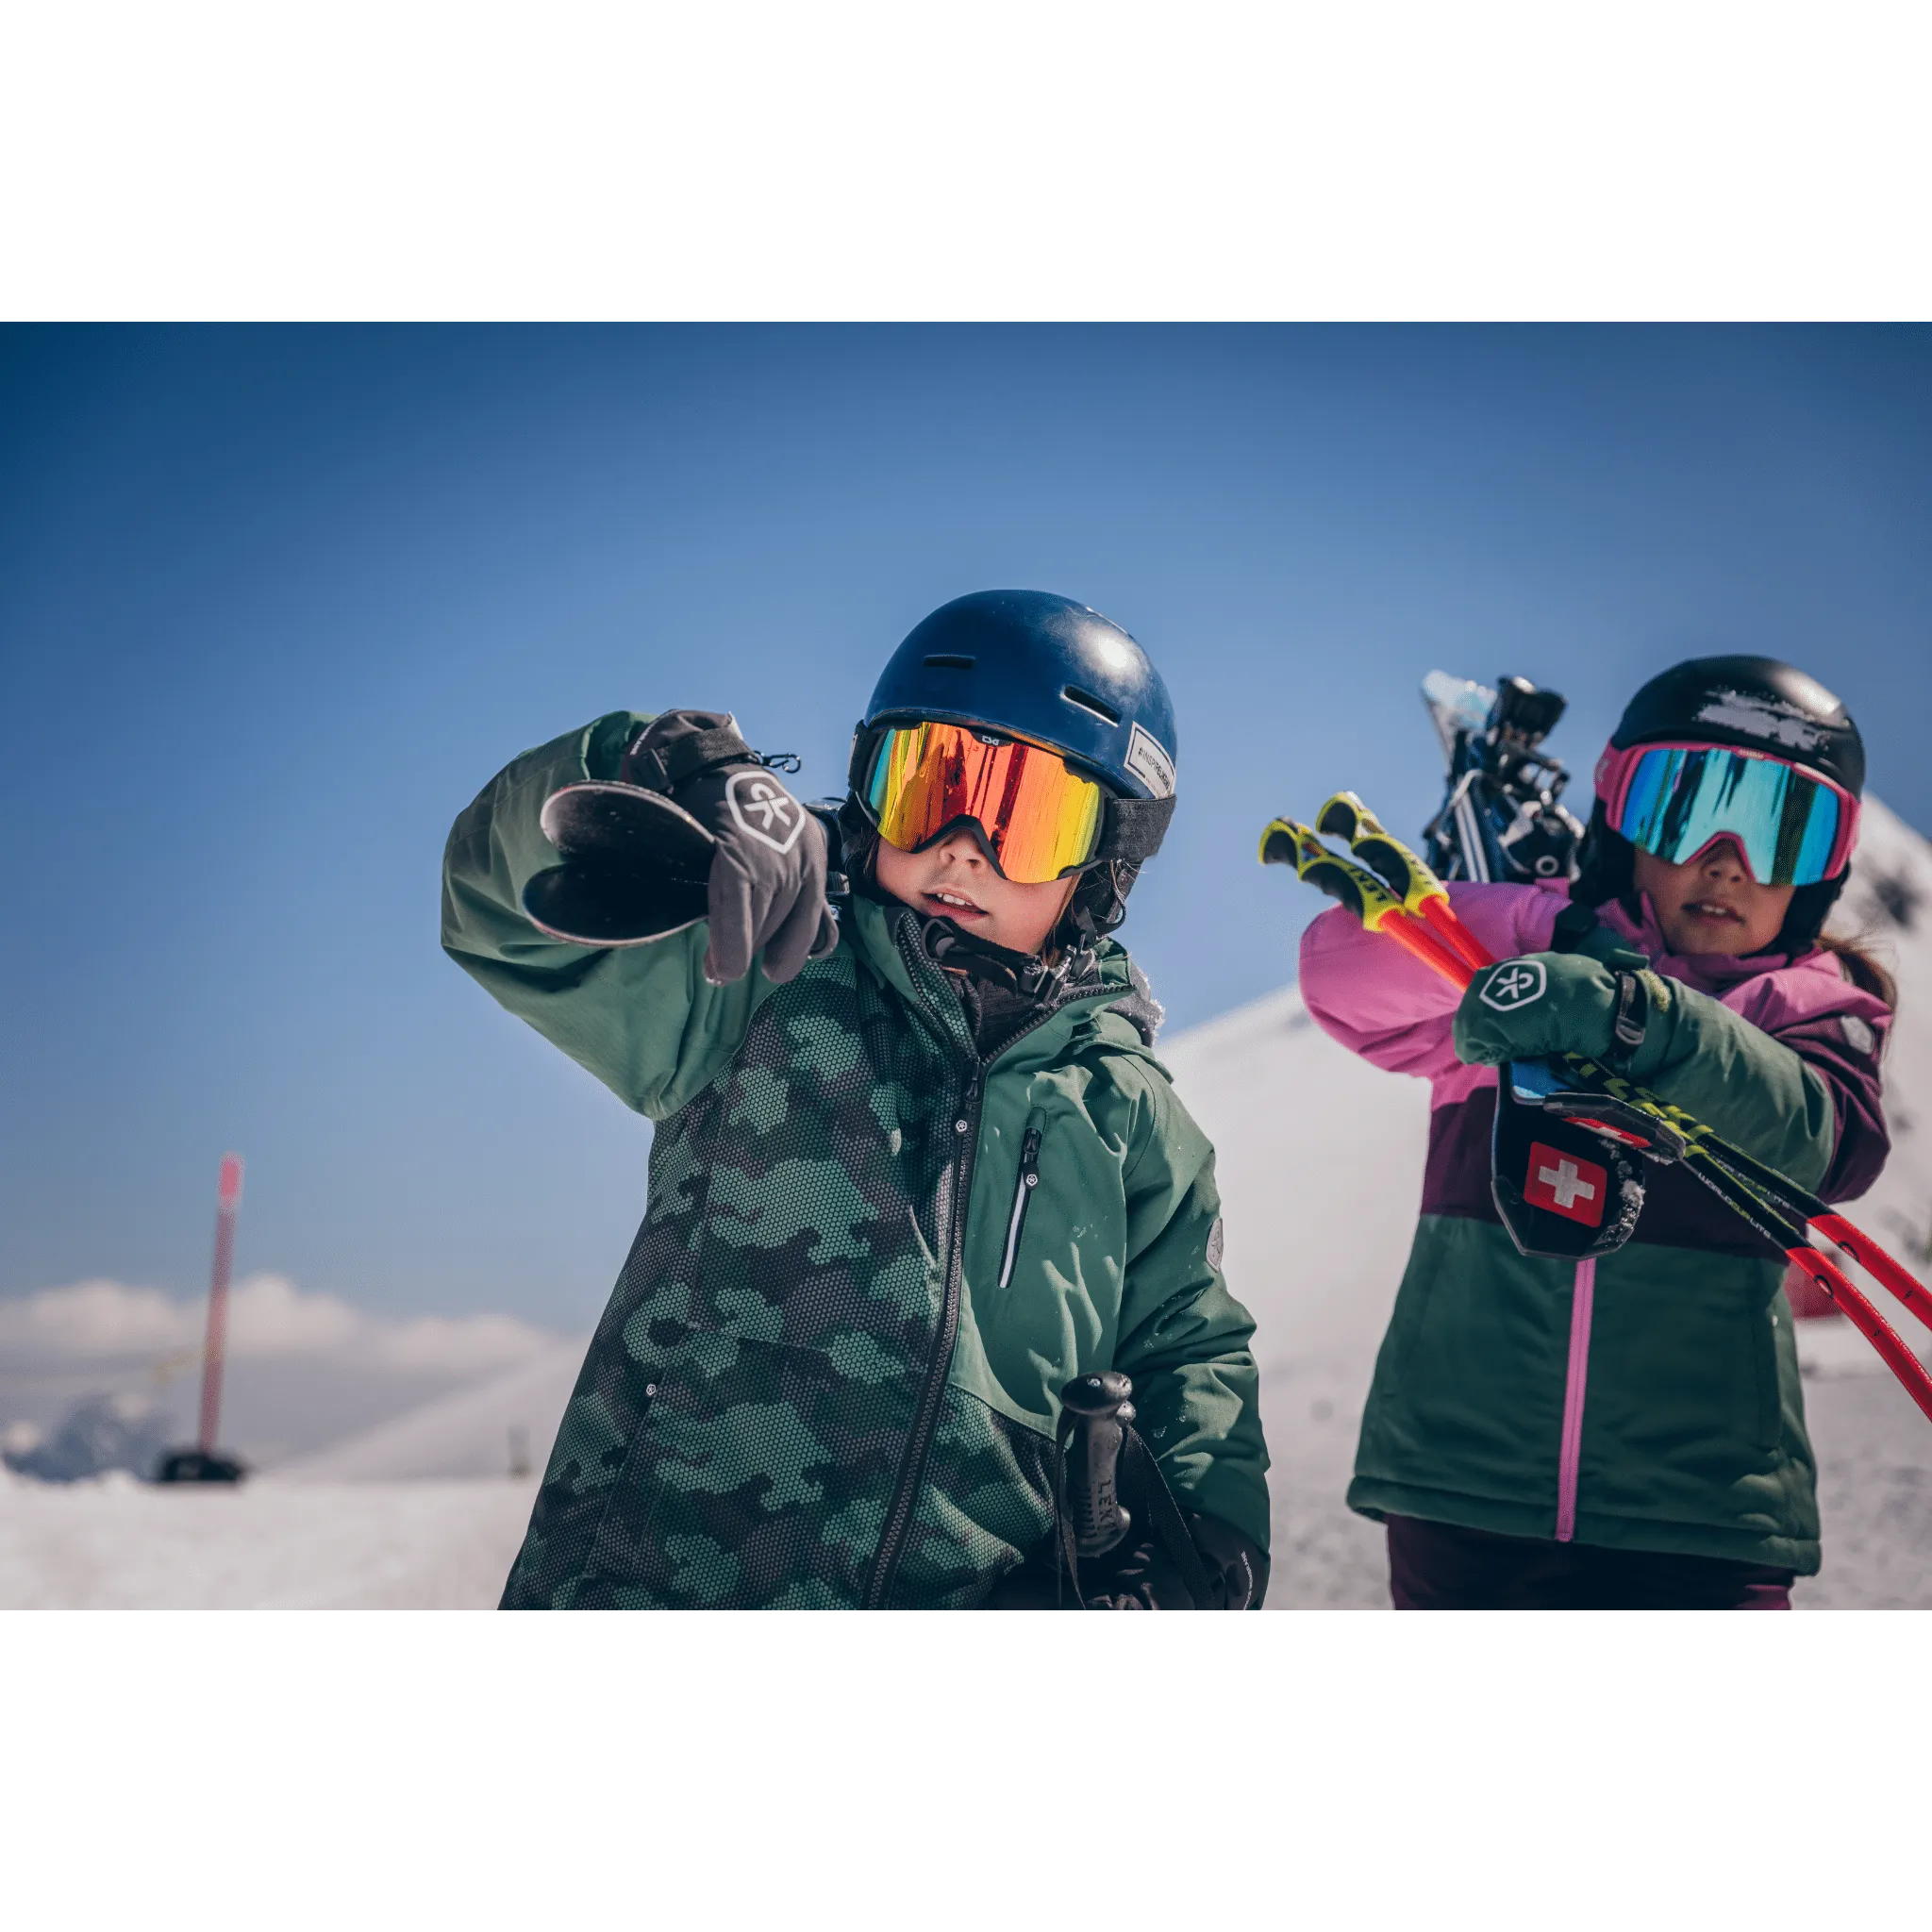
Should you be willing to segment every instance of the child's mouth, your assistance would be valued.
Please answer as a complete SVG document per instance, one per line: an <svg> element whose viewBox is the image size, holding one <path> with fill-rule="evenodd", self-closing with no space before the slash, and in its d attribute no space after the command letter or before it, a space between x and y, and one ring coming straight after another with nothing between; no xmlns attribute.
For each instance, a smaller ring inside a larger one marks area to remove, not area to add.
<svg viewBox="0 0 1932 1932"><path fill-rule="evenodd" d="M1710 902L1692 902L1684 907L1685 913L1690 918L1714 922L1744 923L1742 913L1729 907Z"/></svg>
<svg viewBox="0 0 1932 1932"><path fill-rule="evenodd" d="M982 918L986 916L982 908L964 897L943 890L929 891L924 895L933 915L962 919Z"/></svg>

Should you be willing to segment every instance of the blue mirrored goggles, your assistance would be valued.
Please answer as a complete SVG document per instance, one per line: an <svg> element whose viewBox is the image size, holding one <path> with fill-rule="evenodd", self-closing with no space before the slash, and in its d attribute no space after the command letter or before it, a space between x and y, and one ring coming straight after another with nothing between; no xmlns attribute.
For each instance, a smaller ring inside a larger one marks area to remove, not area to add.
<svg viewBox="0 0 1932 1932"><path fill-rule="evenodd" d="M1807 886L1836 875L1848 861L1857 828L1857 801L1829 782L1778 759L1722 745L1639 746L1607 755L1597 774L1607 823L1633 844L1673 864L1687 863L1726 837L1738 845L1752 877L1762 886Z"/></svg>

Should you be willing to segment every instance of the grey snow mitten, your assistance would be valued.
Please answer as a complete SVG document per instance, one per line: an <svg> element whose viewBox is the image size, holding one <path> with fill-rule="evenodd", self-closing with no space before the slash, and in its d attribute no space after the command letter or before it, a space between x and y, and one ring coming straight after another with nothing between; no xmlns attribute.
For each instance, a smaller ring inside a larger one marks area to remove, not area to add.
<svg viewBox="0 0 1932 1932"><path fill-rule="evenodd" d="M836 946L839 927L826 897L827 846L824 826L776 779L772 769L744 742L730 713L678 709L658 716L627 751L619 773L621 781L666 795L710 833L717 843L708 877L708 943L703 968L708 980L719 986L741 980L762 948L764 976L774 984L791 981L809 958L823 958Z"/></svg>

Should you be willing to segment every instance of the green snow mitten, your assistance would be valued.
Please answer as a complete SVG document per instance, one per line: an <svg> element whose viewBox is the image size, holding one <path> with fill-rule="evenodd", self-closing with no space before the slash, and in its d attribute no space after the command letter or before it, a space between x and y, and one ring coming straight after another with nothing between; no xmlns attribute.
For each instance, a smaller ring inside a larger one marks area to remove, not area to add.
<svg viewBox="0 0 1932 1932"><path fill-rule="evenodd" d="M1500 1065L1512 1061L1536 1061L1568 1052L1599 1060L1641 1082L1663 1065L1675 1017L1674 997L1668 983L1648 970L1622 970L1582 954L1544 952L1506 960L1477 974L1463 996L1454 1023L1454 1048L1464 1063Z"/></svg>

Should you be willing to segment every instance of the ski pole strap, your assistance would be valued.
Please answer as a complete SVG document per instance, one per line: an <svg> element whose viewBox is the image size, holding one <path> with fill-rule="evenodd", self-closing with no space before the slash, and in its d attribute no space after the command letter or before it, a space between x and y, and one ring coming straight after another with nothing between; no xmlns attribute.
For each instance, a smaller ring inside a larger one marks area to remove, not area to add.
<svg viewBox="0 0 1932 1932"><path fill-rule="evenodd" d="M1137 1430L1128 1426L1122 1455L1123 1473L1128 1476L1128 1488L1147 1511L1197 1608L1211 1608L1212 1586L1205 1565L1158 1463Z"/></svg>
<svg viewBox="0 0 1932 1932"><path fill-rule="evenodd" d="M1213 1583L1158 1463L1130 1423L1120 1423L1118 1441L1118 1468L1111 1480L1123 1491L1132 1495L1159 1538L1197 1608L1212 1607ZM1076 1608L1091 1608L1080 1578L1076 1508L1067 1494L1067 1451L1082 1419L1063 1407L1057 1429L1053 1479L1055 1532L1060 1560L1057 1576L1057 1592L1070 1584ZM1125 1522L1133 1522L1132 1511L1123 1511Z"/></svg>
<svg viewBox="0 0 1932 1932"><path fill-rule="evenodd" d="M1066 1494L1066 1449L1077 1423L1063 1408L1056 1432L1052 1501L1055 1535L1058 1544L1059 1560L1056 1566L1056 1607L1063 1607L1062 1590L1071 1582L1076 1608L1088 1608L1079 1577L1076 1540Z"/></svg>

